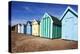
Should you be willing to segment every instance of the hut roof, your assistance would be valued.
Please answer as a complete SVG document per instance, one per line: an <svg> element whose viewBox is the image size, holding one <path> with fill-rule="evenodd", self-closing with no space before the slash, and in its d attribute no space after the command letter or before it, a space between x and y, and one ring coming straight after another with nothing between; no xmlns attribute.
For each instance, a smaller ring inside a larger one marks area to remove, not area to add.
<svg viewBox="0 0 80 54"><path fill-rule="evenodd" d="M78 13L77 15L76 11L74 11L69 5L66 10L64 12L61 17L61 22L62 20L67 13L67 12L71 12L73 14L77 17L78 17Z"/></svg>
<svg viewBox="0 0 80 54"><path fill-rule="evenodd" d="M60 20L56 17L49 14L51 17L53 21L53 24L61 25L61 24Z"/></svg>
<svg viewBox="0 0 80 54"><path fill-rule="evenodd" d="M26 25L30 24L31 26L32 24L32 22L31 21L27 21Z"/></svg>
<svg viewBox="0 0 80 54"><path fill-rule="evenodd" d="M41 21L37 20L38 24L40 24L40 22Z"/></svg>
<svg viewBox="0 0 80 54"><path fill-rule="evenodd" d="M61 25L61 24L60 20L56 17L51 15L52 14L46 13L44 13L48 16L50 16L53 21L53 24L57 25Z"/></svg>
<svg viewBox="0 0 80 54"><path fill-rule="evenodd" d="M36 21L39 25L40 23L40 21L39 20L35 20L35 19L31 22Z"/></svg>

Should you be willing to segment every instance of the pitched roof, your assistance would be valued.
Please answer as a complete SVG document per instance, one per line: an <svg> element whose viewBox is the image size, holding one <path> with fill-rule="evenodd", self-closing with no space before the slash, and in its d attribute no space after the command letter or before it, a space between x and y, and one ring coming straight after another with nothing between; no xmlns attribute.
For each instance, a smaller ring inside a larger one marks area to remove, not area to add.
<svg viewBox="0 0 80 54"><path fill-rule="evenodd" d="M34 20L36 19L32 20L35 21L39 24L40 24L40 21L38 20Z"/></svg>
<svg viewBox="0 0 80 54"><path fill-rule="evenodd" d="M28 22L31 26L32 24L32 22L31 21L27 21L26 25L28 25Z"/></svg>
<svg viewBox="0 0 80 54"><path fill-rule="evenodd" d="M16 25L18 25L22 26L21 25L20 23L18 24Z"/></svg>
<svg viewBox="0 0 80 54"><path fill-rule="evenodd" d="M61 25L61 24L60 20L56 17L51 15L52 14L46 13L44 13L48 16L50 16L53 21L53 24L60 25Z"/></svg>
<svg viewBox="0 0 80 54"><path fill-rule="evenodd" d="M77 18L78 16L78 15L69 5L66 10L64 12L61 17L61 22L62 20L67 13L69 11L75 15Z"/></svg>

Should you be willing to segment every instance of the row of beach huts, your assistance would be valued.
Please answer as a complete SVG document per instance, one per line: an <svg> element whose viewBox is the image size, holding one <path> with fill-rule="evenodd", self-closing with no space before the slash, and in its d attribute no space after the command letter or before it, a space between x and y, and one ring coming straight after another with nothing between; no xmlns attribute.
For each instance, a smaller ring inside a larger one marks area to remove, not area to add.
<svg viewBox="0 0 80 54"><path fill-rule="evenodd" d="M67 8L62 15L60 21L58 18L51 15L47 13L44 14L41 20L42 21L39 21L35 20L35 19L31 21L27 21L27 23L25 24L19 24L12 26L12 30L18 33L20 33L30 35L43 37L47 38L54 39L60 38L70 40L78 41L78 22L77 24L78 20L78 13L77 15L76 11L74 11L71 7L67 7Z"/></svg>

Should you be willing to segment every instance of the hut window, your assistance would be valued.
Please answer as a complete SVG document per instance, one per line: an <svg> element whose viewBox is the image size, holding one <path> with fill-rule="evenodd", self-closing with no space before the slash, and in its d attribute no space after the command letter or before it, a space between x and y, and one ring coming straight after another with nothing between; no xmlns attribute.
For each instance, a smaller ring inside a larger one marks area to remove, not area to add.
<svg viewBox="0 0 80 54"><path fill-rule="evenodd" d="M65 19L65 22L70 21L68 20L73 18L74 17L69 17Z"/></svg>
<svg viewBox="0 0 80 54"><path fill-rule="evenodd" d="M70 17L70 19L73 18L75 17Z"/></svg>
<svg viewBox="0 0 80 54"><path fill-rule="evenodd" d="M69 21L67 20L66 18L65 22Z"/></svg>
<svg viewBox="0 0 80 54"><path fill-rule="evenodd" d="M69 17L65 19L70 19L74 17Z"/></svg>

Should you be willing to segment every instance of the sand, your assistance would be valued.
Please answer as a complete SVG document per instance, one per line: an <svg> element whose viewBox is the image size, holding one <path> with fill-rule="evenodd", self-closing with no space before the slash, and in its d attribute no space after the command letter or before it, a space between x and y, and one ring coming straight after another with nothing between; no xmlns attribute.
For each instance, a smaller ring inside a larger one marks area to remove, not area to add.
<svg viewBox="0 0 80 54"><path fill-rule="evenodd" d="M50 51L59 50L73 49L77 49L78 47L78 42L76 41L67 40L59 39L50 39L38 37L32 36L31 35L19 34L15 32L11 32L11 51L14 52L29 52L42 51L48 51L52 50Z"/></svg>

